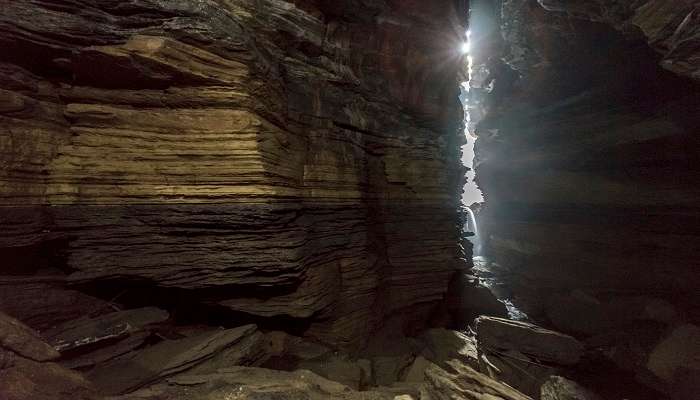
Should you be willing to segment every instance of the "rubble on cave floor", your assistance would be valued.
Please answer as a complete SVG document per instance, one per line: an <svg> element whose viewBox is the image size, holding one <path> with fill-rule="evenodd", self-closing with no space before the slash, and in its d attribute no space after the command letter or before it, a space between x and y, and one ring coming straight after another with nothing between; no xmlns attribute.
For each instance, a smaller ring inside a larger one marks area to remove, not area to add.
<svg viewBox="0 0 700 400"><path fill-rule="evenodd" d="M476 319L473 330L462 332L441 328L430 329L410 338L401 334L378 332L365 349L354 354L339 352L323 344L279 331L262 330L253 324L227 329L200 325L179 326L165 319L168 313L152 308L130 310L77 320L72 330L53 329L51 346L37 333L4 313L0 319L0 340L3 362L0 366L0 387L8 400L53 399L79 399L154 400L188 398L213 400L235 395L242 399L369 399L410 400L474 399L515 400L535 399L552 400L598 400L607 398L585 372L598 349L573 337L532 324L496 317L482 316ZM648 360L649 370L661 379L673 378L682 366L672 360L676 348L697 342L699 329L686 324L673 331L653 347ZM638 382L631 394L650 390ZM692 363L692 354L676 361ZM67 344L83 344L67 351ZM614 375L615 368L604 370ZM116 329L125 324L129 329ZM55 338L70 337L70 341Z"/></svg>

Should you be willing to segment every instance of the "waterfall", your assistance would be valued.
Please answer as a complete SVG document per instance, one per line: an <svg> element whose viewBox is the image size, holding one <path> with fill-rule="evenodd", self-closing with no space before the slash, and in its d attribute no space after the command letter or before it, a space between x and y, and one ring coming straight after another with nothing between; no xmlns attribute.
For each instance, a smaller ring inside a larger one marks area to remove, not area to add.
<svg viewBox="0 0 700 400"><path fill-rule="evenodd" d="M473 232L474 235L467 238L472 242L473 246L473 256L477 256L480 255L481 249L481 242L479 234L478 227L474 212L470 207L466 207L469 218L464 228L464 232Z"/></svg>
<svg viewBox="0 0 700 400"><path fill-rule="evenodd" d="M466 207L467 211L469 215L469 220L467 225L468 229L469 229L474 233L475 237L478 237L478 227L476 223L476 219L473 211L470 207Z"/></svg>

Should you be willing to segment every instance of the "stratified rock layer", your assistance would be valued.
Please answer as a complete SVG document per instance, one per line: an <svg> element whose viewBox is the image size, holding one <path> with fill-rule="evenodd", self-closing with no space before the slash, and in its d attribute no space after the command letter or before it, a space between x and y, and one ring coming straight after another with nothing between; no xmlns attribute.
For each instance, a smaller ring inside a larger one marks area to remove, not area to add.
<svg viewBox="0 0 700 400"><path fill-rule="evenodd" d="M128 288L130 282L187 291L206 301L257 316L323 319L312 326L309 334L344 346L361 341L385 315L441 300L453 272L463 266L456 212L463 172L459 160L461 110L456 99L457 78L465 66L457 50L463 31L453 2L346 1L154 0L53 2L24 0L2 2L0 21L0 163L0 254L10 275L28 275L49 267L69 271L68 283L85 285L108 280Z"/></svg>
<svg viewBox="0 0 700 400"><path fill-rule="evenodd" d="M499 28L490 34L474 60L476 86L472 100L476 105L476 177L487 201L479 214L481 234L487 238L486 253L495 266L490 271L492 286L534 321L562 332L590 338L588 349L597 350L649 388L651 398L664 398L651 389L671 394L692 391L694 368L678 371L673 379L666 375L666 385L656 382L647 362L655 346L677 326L700 320L700 190L700 141L700 89L697 72L700 50L698 46L697 1L597 1L503 0L503 8L489 12ZM616 382L591 388L597 390L624 385Z"/></svg>
<svg viewBox="0 0 700 400"><path fill-rule="evenodd" d="M644 295L646 302L680 307L689 318L700 318L698 256L700 209L700 148L697 131L700 121L700 86L695 82L698 56L697 23L683 23L685 17L696 18L696 2L642 1L580 1L572 2L513 0L503 2L500 31L502 52L490 51L508 64L492 65L493 91L488 97L488 109L477 124L477 179L486 196L486 206L480 217L491 257L512 273L508 289L514 302L532 317L544 319L546 311L559 329L590 334L615 327L606 320L586 325L585 316L561 305L560 299L579 299L602 308ZM648 314L631 305L618 326ZM484 54L475 63L488 63ZM577 326L564 320L580 319ZM682 71L668 65L686 65ZM678 53L686 45L691 53ZM677 50L661 51L664 46Z"/></svg>

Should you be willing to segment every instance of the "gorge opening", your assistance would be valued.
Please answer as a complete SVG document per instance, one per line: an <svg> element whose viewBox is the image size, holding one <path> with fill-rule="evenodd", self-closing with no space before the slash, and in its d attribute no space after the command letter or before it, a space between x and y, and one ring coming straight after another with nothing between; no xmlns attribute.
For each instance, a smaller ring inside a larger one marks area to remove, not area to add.
<svg viewBox="0 0 700 400"><path fill-rule="evenodd" d="M0 398L12 400L168 400L172 399L391 400L493 399L498 400L695 400L698 394L700 345L700 9L696 0L332 0L0 0Z"/></svg>

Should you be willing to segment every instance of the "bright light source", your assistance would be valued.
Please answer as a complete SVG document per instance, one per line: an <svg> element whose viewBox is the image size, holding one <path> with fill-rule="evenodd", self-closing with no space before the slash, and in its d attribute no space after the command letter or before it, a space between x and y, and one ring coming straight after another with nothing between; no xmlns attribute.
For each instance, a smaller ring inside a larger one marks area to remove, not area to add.
<svg viewBox="0 0 700 400"><path fill-rule="evenodd" d="M465 54L469 53L470 49L470 47L469 42L463 42L461 46L461 51L464 55Z"/></svg>

